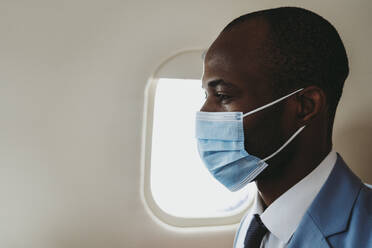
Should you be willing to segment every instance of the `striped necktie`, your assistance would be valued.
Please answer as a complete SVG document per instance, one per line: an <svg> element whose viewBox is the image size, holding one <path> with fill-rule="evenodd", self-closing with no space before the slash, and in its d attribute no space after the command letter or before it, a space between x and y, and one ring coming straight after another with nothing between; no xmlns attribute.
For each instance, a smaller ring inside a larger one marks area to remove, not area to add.
<svg viewBox="0 0 372 248"><path fill-rule="evenodd" d="M246 235L244 242L244 248L259 248L261 243L264 236L267 232L268 230L262 222L258 214L255 214L251 222Z"/></svg>

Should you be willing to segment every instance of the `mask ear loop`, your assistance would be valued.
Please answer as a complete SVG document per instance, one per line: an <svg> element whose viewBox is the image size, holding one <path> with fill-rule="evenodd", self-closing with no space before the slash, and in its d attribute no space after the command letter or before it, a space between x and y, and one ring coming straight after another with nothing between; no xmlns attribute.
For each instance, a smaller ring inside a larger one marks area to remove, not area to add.
<svg viewBox="0 0 372 248"><path fill-rule="evenodd" d="M290 139L286 140L288 141L284 143L279 149L269 156L262 160L263 161L265 162L266 161L273 157L277 154L283 149L298 135L306 126L303 126L297 130L290 138Z"/></svg>
<svg viewBox="0 0 372 248"><path fill-rule="evenodd" d="M283 144L279 149L269 156L264 159L263 159L259 162L265 162L260 164L262 165L254 170L253 174L252 174L247 177L241 182L233 188L232 187L231 191L236 191L242 188L247 182L252 182L250 181L257 177L257 175L261 173L268 165L265 161L266 161L273 157L277 154L291 142L306 126L303 126L297 130L288 140L288 141Z"/></svg>
<svg viewBox="0 0 372 248"><path fill-rule="evenodd" d="M268 104L262 106L258 108L246 113L241 116L244 117L245 117L252 114L262 110L281 101L303 90L305 88L300 88L302 89L299 89L289 94L274 101Z"/></svg>
<svg viewBox="0 0 372 248"><path fill-rule="evenodd" d="M295 91L276 100L270 103L253 110L242 115L242 117L244 117L252 114L262 110L279 102L299 92L303 90L305 88L302 88ZM279 149L269 156L262 160L260 160L264 162L266 161L273 157L277 154L289 144L305 127L306 126L303 126L297 130Z"/></svg>
<svg viewBox="0 0 372 248"><path fill-rule="evenodd" d="M242 188L247 182L252 182L250 181L257 177L257 175L261 173L268 165L265 161L266 161L273 157L277 154L283 149L300 133L306 126L303 126L297 130L279 149L269 156L264 159L263 159L259 162L265 162L260 164L262 165L258 167L257 167L252 174L247 177L237 185L235 187L231 188L231 191L236 191Z"/></svg>

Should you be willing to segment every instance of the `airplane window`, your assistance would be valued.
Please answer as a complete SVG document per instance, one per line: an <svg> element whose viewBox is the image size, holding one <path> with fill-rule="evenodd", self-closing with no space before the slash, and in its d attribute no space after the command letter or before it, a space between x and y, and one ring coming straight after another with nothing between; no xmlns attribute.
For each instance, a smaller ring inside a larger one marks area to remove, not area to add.
<svg viewBox="0 0 372 248"><path fill-rule="evenodd" d="M239 191L233 193L229 191L213 178L202 163L197 151L195 135L194 134L195 112L199 110L205 99L205 95L202 89L200 80L193 80L161 78L158 82L155 94L151 156L150 186L153 199L162 210L170 215L185 218L203 218L224 217L236 214L247 208L256 190L255 184L251 184Z"/></svg>

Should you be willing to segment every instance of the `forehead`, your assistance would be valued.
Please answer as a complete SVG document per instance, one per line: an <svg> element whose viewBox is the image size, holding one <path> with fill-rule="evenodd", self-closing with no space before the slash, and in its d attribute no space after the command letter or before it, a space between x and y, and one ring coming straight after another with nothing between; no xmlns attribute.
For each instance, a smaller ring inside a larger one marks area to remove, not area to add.
<svg viewBox="0 0 372 248"><path fill-rule="evenodd" d="M222 32L219 36L213 43L206 53L204 64L203 84L218 78L236 83L257 80L262 81L266 71L263 66L265 50L267 50L267 40L269 32L269 25L263 18L256 18L236 25L232 29Z"/></svg>

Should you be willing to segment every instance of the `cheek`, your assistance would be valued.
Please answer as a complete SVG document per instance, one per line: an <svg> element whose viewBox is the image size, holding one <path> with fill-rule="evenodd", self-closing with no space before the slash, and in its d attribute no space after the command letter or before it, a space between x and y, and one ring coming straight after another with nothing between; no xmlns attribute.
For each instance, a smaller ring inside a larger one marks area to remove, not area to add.
<svg viewBox="0 0 372 248"><path fill-rule="evenodd" d="M260 158L264 158L270 155L274 152L283 144L284 130L281 120L281 111L278 109L271 109L270 111L260 112L244 118L245 147L247 152Z"/></svg>
<svg viewBox="0 0 372 248"><path fill-rule="evenodd" d="M228 102L225 103L217 100L213 101L214 100L210 101L208 106L209 106L210 109L213 109L213 112L243 112L244 114L244 110L242 108L243 105L240 103L234 101Z"/></svg>
<svg viewBox="0 0 372 248"><path fill-rule="evenodd" d="M249 100L249 97L241 98L240 96L236 97L234 96L232 101L225 104L224 105L225 109L226 107L226 111L233 112L243 112L243 114L255 108L254 107L251 103L245 101L245 98L248 98ZM246 119L251 117L252 116L248 116L244 118L244 121L246 121Z"/></svg>
<svg viewBox="0 0 372 248"><path fill-rule="evenodd" d="M200 111L207 112L223 112L230 111L226 106L218 102L215 98L209 97L204 101L204 103L202 107L201 107Z"/></svg>

